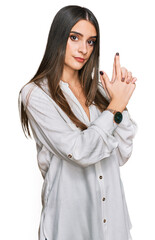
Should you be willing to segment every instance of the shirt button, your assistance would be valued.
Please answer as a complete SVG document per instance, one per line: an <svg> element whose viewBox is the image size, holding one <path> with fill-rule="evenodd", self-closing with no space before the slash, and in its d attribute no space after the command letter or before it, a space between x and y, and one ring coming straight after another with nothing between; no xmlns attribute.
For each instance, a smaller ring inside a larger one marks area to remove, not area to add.
<svg viewBox="0 0 155 240"><path fill-rule="evenodd" d="M72 154L68 154L68 158L72 158Z"/></svg>
<svg viewBox="0 0 155 240"><path fill-rule="evenodd" d="M103 222L106 223L106 219L104 219Z"/></svg>
<svg viewBox="0 0 155 240"><path fill-rule="evenodd" d="M105 200L104 196L102 200L105 201Z"/></svg>
<svg viewBox="0 0 155 240"><path fill-rule="evenodd" d="M104 177L100 176L98 177L101 179Z"/></svg>

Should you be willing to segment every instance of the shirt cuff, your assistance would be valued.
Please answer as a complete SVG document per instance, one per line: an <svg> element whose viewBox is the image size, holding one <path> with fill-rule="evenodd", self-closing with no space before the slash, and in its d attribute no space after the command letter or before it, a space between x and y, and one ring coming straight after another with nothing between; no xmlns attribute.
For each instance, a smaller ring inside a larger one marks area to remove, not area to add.
<svg viewBox="0 0 155 240"><path fill-rule="evenodd" d="M122 121L120 122L119 126L124 126L125 125L126 126L131 125L131 120L129 112L126 110L125 109L122 113L123 117Z"/></svg>
<svg viewBox="0 0 155 240"><path fill-rule="evenodd" d="M99 131L103 130L103 131L108 133L112 135L114 131L117 127L118 126L114 121L114 114L109 111L110 110L107 110L103 111L99 117L94 121L90 124L93 125L95 125L98 129Z"/></svg>

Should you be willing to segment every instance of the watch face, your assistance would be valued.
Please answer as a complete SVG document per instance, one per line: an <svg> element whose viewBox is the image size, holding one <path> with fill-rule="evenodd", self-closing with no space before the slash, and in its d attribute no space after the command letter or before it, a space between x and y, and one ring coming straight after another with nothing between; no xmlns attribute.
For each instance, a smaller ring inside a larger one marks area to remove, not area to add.
<svg viewBox="0 0 155 240"><path fill-rule="evenodd" d="M114 116L114 121L118 124L122 121L123 117L122 113L120 112L116 112Z"/></svg>

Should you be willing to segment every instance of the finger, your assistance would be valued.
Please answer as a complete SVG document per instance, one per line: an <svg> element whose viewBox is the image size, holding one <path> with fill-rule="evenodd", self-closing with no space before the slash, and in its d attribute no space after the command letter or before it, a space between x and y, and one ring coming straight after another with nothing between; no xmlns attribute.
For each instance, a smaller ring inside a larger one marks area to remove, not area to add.
<svg viewBox="0 0 155 240"><path fill-rule="evenodd" d="M111 82L112 84L115 80L116 76L115 68L117 67L115 67L116 63L116 55L114 58L113 68L113 72Z"/></svg>
<svg viewBox="0 0 155 240"><path fill-rule="evenodd" d="M129 78L127 78L126 82L128 85L131 81Z"/></svg>
<svg viewBox="0 0 155 240"><path fill-rule="evenodd" d="M116 76L119 81L121 80L121 71L120 62L120 58L119 53L116 53L116 66L115 70L116 72Z"/></svg>
<svg viewBox="0 0 155 240"><path fill-rule="evenodd" d="M104 72L102 71L100 71L100 79L103 87L109 99L111 99L110 95L108 91L108 89L110 82L108 75Z"/></svg>
<svg viewBox="0 0 155 240"><path fill-rule="evenodd" d="M107 87L110 83L109 77L108 76L105 72L101 71L100 72L100 78L103 83L104 81L105 86Z"/></svg>
<svg viewBox="0 0 155 240"><path fill-rule="evenodd" d="M133 84L135 84L136 80L134 81L130 82Z"/></svg>
<svg viewBox="0 0 155 240"><path fill-rule="evenodd" d="M126 77L127 77L127 69L124 67L122 67L121 70L121 81L124 82Z"/></svg>
<svg viewBox="0 0 155 240"><path fill-rule="evenodd" d="M104 80L102 76L102 71L100 71L100 78L102 85L105 91L106 87Z"/></svg>
<svg viewBox="0 0 155 240"><path fill-rule="evenodd" d="M127 72L127 74L130 78L132 76L132 72Z"/></svg>
<svg viewBox="0 0 155 240"><path fill-rule="evenodd" d="M126 83L128 83L132 82L133 77L132 79L132 73L130 72L128 72L128 77L127 75Z"/></svg>
<svg viewBox="0 0 155 240"><path fill-rule="evenodd" d="M134 77L131 82L134 83L138 80L136 79L138 78Z"/></svg>

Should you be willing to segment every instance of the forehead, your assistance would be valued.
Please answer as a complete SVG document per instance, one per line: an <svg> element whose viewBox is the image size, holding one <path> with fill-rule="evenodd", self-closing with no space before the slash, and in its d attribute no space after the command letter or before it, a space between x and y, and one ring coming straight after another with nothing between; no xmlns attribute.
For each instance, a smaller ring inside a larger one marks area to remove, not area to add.
<svg viewBox="0 0 155 240"><path fill-rule="evenodd" d="M87 37L93 36L97 36L97 33L95 28L94 25L90 22L86 20L81 20L79 21L75 24L71 30L71 31L75 31L80 33L84 36L89 36Z"/></svg>

